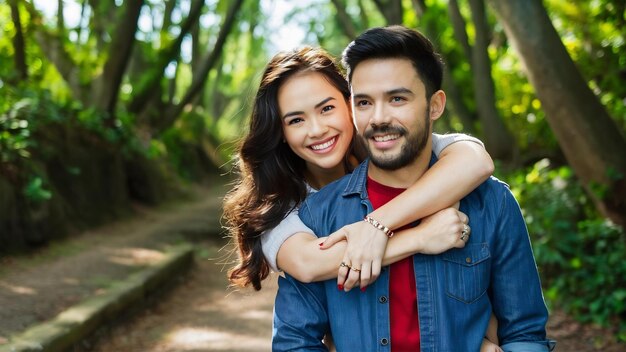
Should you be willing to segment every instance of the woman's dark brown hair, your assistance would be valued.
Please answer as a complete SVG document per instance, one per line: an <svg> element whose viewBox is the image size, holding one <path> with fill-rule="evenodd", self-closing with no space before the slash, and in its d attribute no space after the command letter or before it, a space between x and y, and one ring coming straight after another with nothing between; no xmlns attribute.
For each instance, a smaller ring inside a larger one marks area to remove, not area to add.
<svg viewBox="0 0 626 352"><path fill-rule="evenodd" d="M226 196L224 202L224 218L231 237L236 245L238 253L238 262L229 272L229 278L232 284L243 287L251 284L255 290L261 290L261 281L267 277L270 269L263 254L261 246L261 234L277 226L287 214L299 205L308 194L304 174L305 162L291 150L288 144L283 141L283 132L278 103L278 90L287 79L297 73L304 72L317 72L321 74L349 100L350 93L347 82L330 55L320 48L306 47L289 52L282 52L273 57L266 67L255 99L248 133L244 138L239 148L237 164L239 179L233 189ZM350 150L345 157L346 170L350 169L348 158L354 151Z"/></svg>

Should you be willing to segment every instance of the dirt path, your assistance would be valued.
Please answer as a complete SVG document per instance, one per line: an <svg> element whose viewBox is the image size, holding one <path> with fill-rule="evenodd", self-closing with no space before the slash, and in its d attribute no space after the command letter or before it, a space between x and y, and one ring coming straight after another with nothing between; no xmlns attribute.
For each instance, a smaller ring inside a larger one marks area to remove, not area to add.
<svg viewBox="0 0 626 352"><path fill-rule="evenodd" d="M268 280L261 292L227 290L227 283L221 262L226 250L218 251L220 247L215 244L200 243L205 257L210 259L201 259L193 272L185 279L184 283L165 296L162 301L153 308L140 314L137 318L124 325L113 329L105 338L101 339L95 350L100 352L121 351L270 351L272 308L276 289L275 277Z"/></svg>

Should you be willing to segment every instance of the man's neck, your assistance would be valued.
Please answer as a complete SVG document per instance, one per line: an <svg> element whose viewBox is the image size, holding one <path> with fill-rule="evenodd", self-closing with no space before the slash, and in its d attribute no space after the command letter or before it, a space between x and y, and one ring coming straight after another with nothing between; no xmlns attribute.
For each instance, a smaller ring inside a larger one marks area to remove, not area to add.
<svg viewBox="0 0 626 352"><path fill-rule="evenodd" d="M368 176L372 179L379 183L390 187L399 188L408 188L418 180L428 169L431 157L432 150L429 146L422 151L418 158L408 165L402 168L395 170L386 170L376 167L371 161L368 166Z"/></svg>

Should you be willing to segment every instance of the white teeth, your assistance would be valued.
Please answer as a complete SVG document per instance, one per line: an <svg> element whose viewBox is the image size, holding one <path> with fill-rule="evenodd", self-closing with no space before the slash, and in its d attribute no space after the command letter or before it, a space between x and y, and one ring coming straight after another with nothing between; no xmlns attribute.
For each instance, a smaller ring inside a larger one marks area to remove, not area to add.
<svg viewBox="0 0 626 352"><path fill-rule="evenodd" d="M374 135L374 140L377 142L385 142L387 141L396 139L400 137L400 135L398 134L391 134L393 135L375 136Z"/></svg>
<svg viewBox="0 0 626 352"><path fill-rule="evenodd" d="M320 150L325 149L329 147L335 143L336 138L334 138L322 144L314 145L313 145L310 147L314 150Z"/></svg>

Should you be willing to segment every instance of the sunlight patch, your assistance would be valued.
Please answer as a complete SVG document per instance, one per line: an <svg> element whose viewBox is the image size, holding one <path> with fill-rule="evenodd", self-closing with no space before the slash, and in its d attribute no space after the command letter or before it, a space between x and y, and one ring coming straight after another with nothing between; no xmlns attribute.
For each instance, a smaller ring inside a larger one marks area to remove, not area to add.
<svg viewBox="0 0 626 352"><path fill-rule="evenodd" d="M4 288L14 293L22 295L34 295L38 292L34 289L29 287L14 285L11 284L3 281L0 281L0 287Z"/></svg>
<svg viewBox="0 0 626 352"><path fill-rule="evenodd" d="M268 339L245 335L237 334L206 328L182 328L171 333L167 339L168 348L179 351L200 349L205 350L220 350L231 349L236 346L238 350L257 350L266 345L268 350L270 348Z"/></svg>

